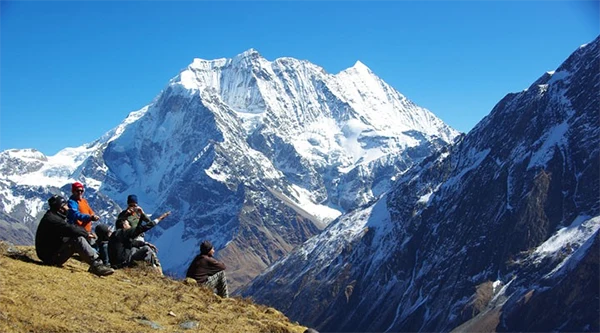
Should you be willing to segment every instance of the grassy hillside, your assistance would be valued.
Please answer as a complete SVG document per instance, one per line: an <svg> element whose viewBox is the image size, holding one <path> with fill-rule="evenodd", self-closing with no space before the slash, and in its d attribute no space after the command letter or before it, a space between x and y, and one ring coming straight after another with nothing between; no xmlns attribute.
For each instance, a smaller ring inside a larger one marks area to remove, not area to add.
<svg viewBox="0 0 600 333"><path fill-rule="evenodd" d="M87 272L88 265L72 258L61 268L41 265L33 247L16 247L0 242L0 332L150 332L154 331L173 332L303 332L306 328L292 322L276 309L254 304L249 299L236 298L222 299L203 287L184 281L178 281L159 276L149 268L143 266L118 270L111 276L99 277Z"/></svg>

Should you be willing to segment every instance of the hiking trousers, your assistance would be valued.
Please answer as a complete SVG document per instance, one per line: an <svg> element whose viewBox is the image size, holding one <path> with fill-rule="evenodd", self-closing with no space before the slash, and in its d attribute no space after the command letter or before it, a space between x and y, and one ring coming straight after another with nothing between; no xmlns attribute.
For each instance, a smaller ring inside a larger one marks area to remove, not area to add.
<svg viewBox="0 0 600 333"><path fill-rule="evenodd" d="M209 276L207 281L202 284L214 290L215 288L217 291L217 295L224 298L228 298L228 288L225 273L224 271L220 271L212 276Z"/></svg>
<svg viewBox="0 0 600 333"><path fill-rule="evenodd" d="M130 255L129 263L132 263L134 261L145 261L150 264L157 265L159 265L158 259L156 254L149 246L145 245L143 246L138 248L136 247L132 248L131 257Z"/></svg>
<svg viewBox="0 0 600 333"><path fill-rule="evenodd" d="M62 245L56 254L52 257L52 261L50 264L58 266L62 266L74 253L78 253L82 260L87 263L91 265L98 257L98 256L95 250L83 236L76 237L64 237Z"/></svg>
<svg viewBox="0 0 600 333"><path fill-rule="evenodd" d="M103 262L104 265L109 266L110 266L109 255L108 246L108 242L106 241L102 241L104 242L97 242L98 252L100 258Z"/></svg>

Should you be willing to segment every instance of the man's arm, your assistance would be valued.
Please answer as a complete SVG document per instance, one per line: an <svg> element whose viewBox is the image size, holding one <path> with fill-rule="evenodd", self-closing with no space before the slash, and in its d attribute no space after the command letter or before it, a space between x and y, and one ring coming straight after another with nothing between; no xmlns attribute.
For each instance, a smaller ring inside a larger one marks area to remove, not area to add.
<svg viewBox="0 0 600 333"><path fill-rule="evenodd" d="M153 223L138 223L137 227L135 229L133 228L129 229L126 231L129 237L131 238L135 238L139 236L141 234L149 230L155 226L157 224Z"/></svg>
<svg viewBox="0 0 600 333"><path fill-rule="evenodd" d="M211 257L210 256L209 261L211 265L212 266L220 271L221 270L225 270L226 268L226 267L223 262L218 261L215 259Z"/></svg>
<svg viewBox="0 0 600 333"><path fill-rule="evenodd" d="M75 221L79 220L84 222L88 222L92 220L92 216L87 214L82 214L79 210L77 201L71 199L69 200L68 201L68 205L69 209L67 213L67 217L70 224L75 224Z"/></svg>
<svg viewBox="0 0 600 333"><path fill-rule="evenodd" d="M171 213L171 211L168 211L152 221L156 224L157 224L161 221L166 217L170 215Z"/></svg>
<svg viewBox="0 0 600 333"><path fill-rule="evenodd" d="M72 224L68 224L67 222L60 218L54 218L50 220L50 224L59 231L60 237L79 237L77 236L89 237L89 233L81 227Z"/></svg>
<svg viewBox="0 0 600 333"><path fill-rule="evenodd" d="M132 246L140 248L138 247L141 247L147 245L146 242L142 241L138 239L133 239L131 243L132 243Z"/></svg>
<svg viewBox="0 0 600 333"><path fill-rule="evenodd" d="M148 219L144 225L149 228L145 230L147 230L150 229L155 226L172 212L168 211L157 218L153 220Z"/></svg>

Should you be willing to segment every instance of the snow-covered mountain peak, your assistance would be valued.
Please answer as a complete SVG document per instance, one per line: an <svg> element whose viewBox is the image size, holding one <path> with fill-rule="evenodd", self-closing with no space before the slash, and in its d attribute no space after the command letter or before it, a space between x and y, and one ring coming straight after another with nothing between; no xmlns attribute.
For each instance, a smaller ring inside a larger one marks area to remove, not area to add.
<svg viewBox="0 0 600 333"><path fill-rule="evenodd" d="M218 67L223 65L229 60L225 58L221 58L212 60L207 60L198 58L194 58L192 62L184 71L189 70L210 70L215 67Z"/></svg>
<svg viewBox="0 0 600 333"><path fill-rule="evenodd" d="M271 130L286 138L304 157L316 162L333 154L344 170L349 170L358 162L367 163L387 154L387 148L382 151L376 149L367 155L366 142L377 141L384 146L405 148L417 146L425 138L438 137L447 142L451 142L458 132L450 128L429 111L417 106L374 74L366 65L358 60L353 66L335 75L327 73L323 68L308 61L287 57L278 58L271 62L264 58L253 48L230 59L219 59L210 61L198 59L171 81L174 91L187 95L199 94L204 103L228 105L226 109L215 105L215 109L234 111L246 134L251 135L257 128L261 128L268 114L270 121L281 125ZM331 137L313 134L323 131L323 124L327 124ZM413 137L418 132L425 136Z"/></svg>
<svg viewBox="0 0 600 333"><path fill-rule="evenodd" d="M355 71L359 73L364 73L373 74L373 73L370 68L365 65L364 63L359 60L357 60L353 66L345 70L346 71Z"/></svg>
<svg viewBox="0 0 600 333"><path fill-rule="evenodd" d="M232 261L232 275L239 285L247 281L268 264L314 234L342 213L374 200L388 190L392 179L449 141L457 133L428 111L415 105L379 78L360 62L343 73L333 75L309 61L284 56L269 62L253 48L231 58L210 60L195 58L145 107L129 114L123 122L96 141L78 148L68 148L38 163L26 163L18 159L3 164L11 178L0 178L7 186L48 186L38 195L42 198L57 188L68 193L68 183L79 180L105 198L105 216L114 215L115 203L123 204L128 194L135 193L147 213L174 211L172 217L148 235L159 245L165 269L179 274L192 257L182 257L181 253L192 254L197 248L199 239L212 239L223 257ZM255 241L265 245L259 252L240 254L245 245Z"/></svg>
<svg viewBox="0 0 600 333"><path fill-rule="evenodd" d="M42 186L51 186L60 187L72 180L71 175L84 160L91 155L96 148L95 146L85 145L78 147L71 147L63 149L53 156L47 156L40 152L34 149L15 149L4 151L0 153L0 179L9 180L21 185Z"/></svg>
<svg viewBox="0 0 600 333"><path fill-rule="evenodd" d="M256 49L252 48L251 48L235 56L234 59L245 59L243 58L250 59L256 59L262 56L260 54Z"/></svg>
<svg viewBox="0 0 600 333"><path fill-rule="evenodd" d="M47 161L47 157L41 152L35 149L10 149L0 153L0 155L4 155L8 158L20 159L24 161Z"/></svg>

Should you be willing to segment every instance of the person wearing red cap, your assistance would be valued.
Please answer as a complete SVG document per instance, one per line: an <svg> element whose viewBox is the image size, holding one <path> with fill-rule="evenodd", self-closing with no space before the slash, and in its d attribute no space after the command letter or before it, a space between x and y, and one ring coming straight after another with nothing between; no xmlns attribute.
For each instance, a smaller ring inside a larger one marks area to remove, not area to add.
<svg viewBox="0 0 600 333"><path fill-rule="evenodd" d="M68 203L69 209L67 215L68 221L69 223L83 227L88 233L91 233L92 227L92 221L98 221L99 217L94 212L89 205L88 201L83 197L84 189L84 185L79 182L74 182L72 185L72 194L69 199Z"/></svg>

